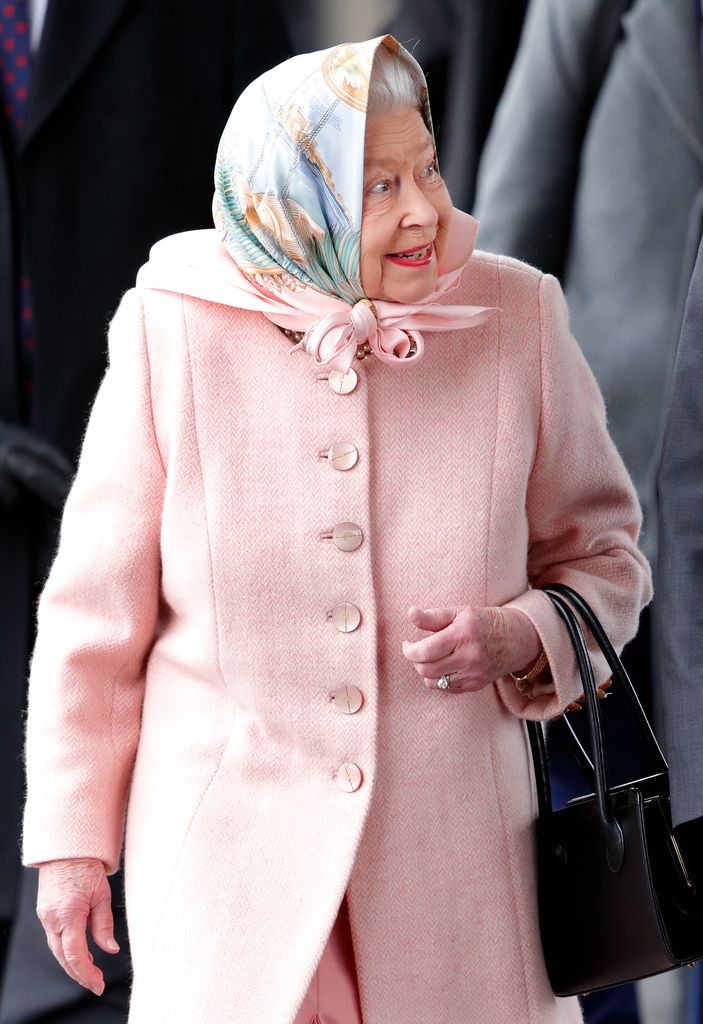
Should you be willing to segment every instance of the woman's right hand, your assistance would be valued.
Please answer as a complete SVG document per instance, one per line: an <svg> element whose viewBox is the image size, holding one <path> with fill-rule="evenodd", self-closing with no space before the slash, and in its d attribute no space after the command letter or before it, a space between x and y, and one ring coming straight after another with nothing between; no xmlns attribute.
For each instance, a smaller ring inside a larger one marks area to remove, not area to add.
<svg viewBox="0 0 703 1024"><path fill-rule="evenodd" d="M114 926L111 905L111 892L103 861L93 858L74 858L41 863L39 867L37 914L45 930L50 949L67 974L81 985L100 995L104 990L103 974L95 964L87 945L86 928L89 921L92 936L97 945L108 953L118 953L119 947L114 938Z"/></svg>

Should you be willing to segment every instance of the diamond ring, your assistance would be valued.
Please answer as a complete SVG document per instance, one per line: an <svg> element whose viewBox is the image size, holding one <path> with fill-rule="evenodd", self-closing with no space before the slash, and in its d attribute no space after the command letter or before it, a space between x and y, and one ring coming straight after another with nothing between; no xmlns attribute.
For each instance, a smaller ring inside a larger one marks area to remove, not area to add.
<svg viewBox="0 0 703 1024"><path fill-rule="evenodd" d="M446 689L450 687L449 677L450 673L444 674L438 679L437 686L442 689Z"/></svg>

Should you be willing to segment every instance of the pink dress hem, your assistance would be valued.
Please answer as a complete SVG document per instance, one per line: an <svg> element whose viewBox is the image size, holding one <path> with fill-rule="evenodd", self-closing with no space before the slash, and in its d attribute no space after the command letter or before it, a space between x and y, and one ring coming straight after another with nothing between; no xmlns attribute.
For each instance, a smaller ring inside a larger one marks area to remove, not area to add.
<svg viewBox="0 0 703 1024"><path fill-rule="evenodd" d="M353 945L349 921L347 901L345 894L329 937L294 1024L363 1024L361 1013Z"/></svg>

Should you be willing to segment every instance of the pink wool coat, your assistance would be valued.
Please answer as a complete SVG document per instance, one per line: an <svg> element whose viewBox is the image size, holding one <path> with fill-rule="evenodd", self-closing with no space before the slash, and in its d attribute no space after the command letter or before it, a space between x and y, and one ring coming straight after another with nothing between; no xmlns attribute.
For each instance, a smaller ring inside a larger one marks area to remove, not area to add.
<svg viewBox="0 0 703 1024"><path fill-rule="evenodd" d="M538 933L533 851L534 796L524 719L553 717L580 692L569 643L540 583L562 579L592 602L619 647L636 632L639 611L651 596L649 568L636 546L641 516L630 480L606 430L602 398L568 327L566 306L557 281L517 262L476 252L447 302L498 306L502 312L480 328L426 336L426 356L410 369L357 360L355 389L340 395L328 385L327 374L262 315L228 306L227 280L214 281L215 231L191 238L202 267L149 278L126 294L109 330L110 364L91 416L77 478L65 509L59 551L41 600L29 699L24 863L90 855L116 871L124 839L127 908L134 972L130 1024L291 1024L307 989L346 891L364 1024L570 1024L581 1019L577 1001L556 999L548 985ZM401 641L422 636L405 615L412 602L425 607L512 605L527 613L543 639L557 692L529 700L506 678L472 695L428 689L401 652ZM343 521L358 525L363 539L354 551L337 547L330 534ZM357 606L361 621L354 631L340 632L330 614L343 601ZM357 464L338 471L325 454L336 441L356 446ZM364 703L351 715L330 698L345 683L359 688ZM344 763L358 767L358 788L341 788L337 772Z"/></svg>

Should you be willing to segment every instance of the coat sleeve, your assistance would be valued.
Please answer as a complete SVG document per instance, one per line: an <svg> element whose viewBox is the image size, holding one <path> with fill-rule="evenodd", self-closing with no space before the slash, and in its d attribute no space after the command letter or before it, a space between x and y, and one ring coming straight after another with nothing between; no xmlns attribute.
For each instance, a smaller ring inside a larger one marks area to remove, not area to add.
<svg viewBox="0 0 703 1024"><path fill-rule="evenodd" d="M544 274L539 284L541 403L537 445L526 498L529 539L527 570L529 589L506 604L527 614L540 636L554 680L553 692L532 697L521 695L512 679L499 680L496 685L508 709L522 718L544 719L556 716L582 692L574 655L565 628L546 594L539 589L549 583L562 582L574 587L592 606L618 652L637 631L640 611L652 597L651 569L637 546L642 517L634 486L608 432L603 397L579 347L569 330L567 305L556 278ZM596 683L604 682L611 675L603 658L591 642Z"/></svg>
<svg viewBox="0 0 703 1024"><path fill-rule="evenodd" d="M150 375L141 299L134 288L125 294L108 331L109 364L92 408L76 477L64 508L57 554L38 604L37 638L31 664L25 742L27 797L24 814L22 861L26 866L58 858L95 857L104 861L109 874L119 869L126 800L140 728L145 662L155 634L160 591L160 524L165 473L155 438L150 393Z"/></svg>
<svg viewBox="0 0 703 1024"><path fill-rule="evenodd" d="M601 20L603 0L564 4L562 0L531 0L519 48L492 125L479 168L475 213L480 222L480 248L514 257L562 278L570 237L572 208L578 180L582 144L592 102L589 74L593 36Z"/></svg>
<svg viewBox="0 0 703 1024"><path fill-rule="evenodd" d="M661 692L663 728L670 768L672 815L675 824L703 816L703 626L703 248L702 242L691 284L673 375L673 381L658 478L658 555L657 568L658 600L655 605L657 673L663 684Z"/></svg>

